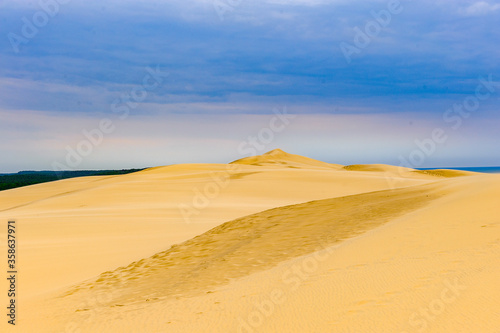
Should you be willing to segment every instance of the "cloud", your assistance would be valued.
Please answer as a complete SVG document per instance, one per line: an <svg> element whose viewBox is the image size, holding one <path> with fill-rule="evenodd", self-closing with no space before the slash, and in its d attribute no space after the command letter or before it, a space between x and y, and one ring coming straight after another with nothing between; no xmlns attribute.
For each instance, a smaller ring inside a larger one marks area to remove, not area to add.
<svg viewBox="0 0 500 333"><path fill-rule="evenodd" d="M491 4L485 1L478 1L460 10L460 13L465 16L478 16L490 14L500 9L500 4Z"/></svg>
<svg viewBox="0 0 500 333"><path fill-rule="evenodd" d="M342 42L353 43L357 31L376 19L373 13L380 13L387 8L387 1L267 0L222 1L233 5L221 21L210 0L86 1L74 0L61 7L59 13L15 54L7 38L0 39L0 103L3 117L15 118L17 114L47 116L56 125L37 128L34 123L18 132L9 130L8 135L33 139L12 141L19 151L30 151L29 143L44 132L70 128L77 134L90 122L111 114L110 107L114 100L141 84L146 66L159 66L171 75L131 112L131 124L115 134L117 147L136 139L143 145L152 138L139 139L136 132L145 124L139 117L150 117L151 121L166 127L179 115L187 116L179 127L185 129L186 135L178 138L186 152L210 149L194 147L198 136L193 127L206 135L205 139L224 143L224 149L238 136L219 137L214 133L225 129L211 124L204 129L199 123L213 117L224 123L231 115L248 121L253 116L271 115L273 108L285 105L308 117L315 113L324 116L346 114L354 116L343 124L350 128L349 121L359 123L355 115L371 116L392 114L396 119L418 112L424 117L441 117L443 111L473 93L479 76L492 75L496 81L500 76L498 40L500 31L490 28L497 25L500 5L493 2L461 0L453 3L441 0L401 1L403 9L348 65L338 45ZM40 8L37 1L12 1L2 1L0 35L5 37L9 32L21 34L24 17L30 18ZM499 101L493 98L481 103L481 110L474 117L484 120L499 111ZM351 141L360 143L354 151L361 154L365 132L353 130ZM313 138L314 131L297 138L326 149L327 144ZM41 151L50 156L55 146L48 145ZM378 135L373 143L381 145L388 140ZM0 152L15 154L15 150L3 145ZM68 135L59 142L74 142ZM320 122L312 122L308 125L320 127ZM324 130L325 140L333 140ZM175 161L183 160L179 154ZM71 116L80 117L76 122ZM150 133L161 133L156 129Z"/></svg>
<svg viewBox="0 0 500 333"><path fill-rule="evenodd" d="M455 83L465 77L471 79L492 70L498 54L495 44L490 42L499 34L487 28L486 21L458 22L446 6L434 5L430 2L404 3L405 9L350 65L346 64L338 45L342 41L352 42L355 35L354 27L360 27L373 18L371 12L385 10L387 3L382 1L348 3L344 1L273 1L241 2L222 23L208 1L176 1L165 3L159 1L85 2L75 0L66 5L35 39L23 47L22 53L15 56L4 38L0 45L0 52L8 65L0 69L0 77L25 79L45 84L50 82L99 92L96 96L111 94L128 85L137 84L144 67L159 65L171 71L171 79L158 90L155 102L168 104L172 100L187 102L217 98L227 99L237 94L250 94L256 96L308 96L323 99L351 97L354 101L372 95L409 94L458 94L470 88ZM19 108L33 108L27 100L38 100L41 108L48 109L55 105L47 99L67 100L58 104L79 108L68 101L77 97L48 92L46 99L32 93L29 87L16 91L25 98L16 100ZM21 17L33 12L7 11L2 14L7 23L3 28L18 32L22 24ZM103 112L106 106L92 100L92 105ZM15 107L12 103L3 107Z"/></svg>

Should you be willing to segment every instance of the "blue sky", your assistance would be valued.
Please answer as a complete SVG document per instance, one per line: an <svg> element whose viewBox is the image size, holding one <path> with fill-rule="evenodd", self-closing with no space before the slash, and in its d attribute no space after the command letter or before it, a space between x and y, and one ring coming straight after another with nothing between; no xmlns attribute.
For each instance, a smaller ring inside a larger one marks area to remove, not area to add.
<svg viewBox="0 0 500 333"><path fill-rule="evenodd" d="M500 165L498 150L500 120L499 41L500 1L427 1L259 0L111 1L46 0L42 1L0 1L0 169L0 173L29 169L52 169L55 161L74 169L138 167L188 162L224 162L243 157L241 146L251 136L257 136L275 115L273 109L285 109L296 116L286 129L274 135L257 153L279 147L287 151L335 163L379 163L400 164L401 157L416 157L414 167ZM119 118L116 101L140 88L149 72L146 67L161 73L160 82L129 110L127 117ZM83 132L98 129L102 119L110 119L113 129L72 166L65 162L68 152L77 149L86 138ZM444 115L455 104L473 101L481 77L490 83L481 90L489 93L460 124L444 120ZM445 131L447 138L428 154L414 153L420 147L415 141L427 143L436 127ZM356 47L357 51L346 58L341 45ZM368 45L355 43L360 30L369 41ZM26 28L26 24L35 26L36 33Z"/></svg>

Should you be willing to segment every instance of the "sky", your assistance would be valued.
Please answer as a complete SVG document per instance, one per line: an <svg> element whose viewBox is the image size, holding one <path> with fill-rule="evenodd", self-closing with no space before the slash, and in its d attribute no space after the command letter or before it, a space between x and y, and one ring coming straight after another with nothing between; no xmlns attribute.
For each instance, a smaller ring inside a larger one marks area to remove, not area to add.
<svg viewBox="0 0 500 333"><path fill-rule="evenodd" d="M279 148L288 152L340 164L379 163L417 167L500 166L498 147L500 136L500 30L500 1L442 0L403 1L309 0L204 0L137 1L123 0L61 0L19 1L0 0L0 173L34 170L116 169L186 163L222 163Z"/></svg>

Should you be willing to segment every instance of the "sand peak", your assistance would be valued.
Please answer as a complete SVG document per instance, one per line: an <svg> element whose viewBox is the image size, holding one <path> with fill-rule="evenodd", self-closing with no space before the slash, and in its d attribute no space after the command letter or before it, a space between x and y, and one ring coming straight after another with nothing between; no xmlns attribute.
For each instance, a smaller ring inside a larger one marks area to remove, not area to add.
<svg viewBox="0 0 500 333"><path fill-rule="evenodd" d="M281 149L277 148L277 149L272 150L265 153L262 155L290 155L290 154L286 152Z"/></svg>

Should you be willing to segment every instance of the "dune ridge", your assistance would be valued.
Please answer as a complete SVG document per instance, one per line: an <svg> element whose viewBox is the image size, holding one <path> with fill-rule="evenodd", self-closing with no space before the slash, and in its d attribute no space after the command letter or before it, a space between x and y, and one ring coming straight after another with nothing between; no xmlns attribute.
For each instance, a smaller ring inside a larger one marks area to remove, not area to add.
<svg viewBox="0 0 500 333"><path fill-rule="evenodd" d="M402 173L407 172L414 171L414 169L404 167L400 167L382 164L355 164L357 165L352 165L344 166L343 169L350 171L364 171L375 172Z"/></svg>
<svg viewBox="0 0 500 333"><path fill-rule="evenodd" d="M431 170L418 170L412 171L415 173L433 176L440 177L450 178L455 177L459 177L477 175L478 173L470 171L459 170L445 169L435 169Z"/></svg>
<svg viewBox="0 0 500 333"><path fill-rule="evenodd" d="M275 149L261 155L242 158L229 163L232 164L238 164L260 166L285 166L291 168L298 167L296 168L305 167L315 167L332 169L339 170L342 166L338 164L332 164L320 161L299 155L291 154L279 149Z"/></svg>
<svg viewBox="0 0 500 333"><path fill-rule="evenodd" d="M325 237L328 241L322 245L328 246L345 239L353 237L378 226L398 216L422 207L427 203L444 195L436 184L430 184L394 190L387 190L312 202L276 208L224 223L203 234L167 250L113 271L102 274L96 279L74 288L65 295L71 295L83 289L106 293L106 289L112 289L122 295L115 301L121 304L178 295L184 296L226 283L233 279L248 275L258 271L267 269L283 261L318 250L318 240ZM140 276L156 287L153 293L142 285L135 282ZM134 295L142 295L138 300Z"/></svg>

